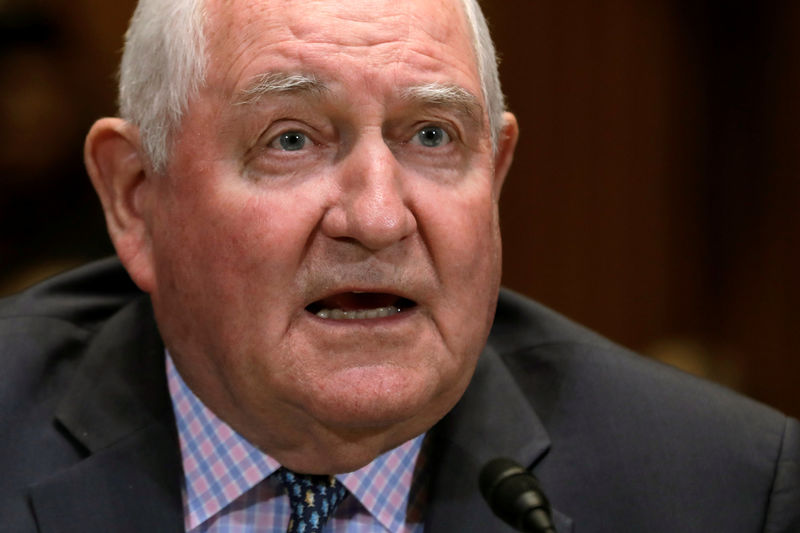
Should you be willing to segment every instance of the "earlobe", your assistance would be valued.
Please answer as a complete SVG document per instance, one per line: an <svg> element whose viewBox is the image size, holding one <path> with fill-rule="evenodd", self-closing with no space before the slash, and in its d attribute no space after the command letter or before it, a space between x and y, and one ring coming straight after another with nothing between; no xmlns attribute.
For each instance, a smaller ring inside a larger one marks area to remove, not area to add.
<svg viewBox="0 0 800 533"><path fill-rule="evenodd" d="M497 150L495 154L495 160L494 193L496 198L499 198L501 189L511 165L519 133L516 117L511 112L505 112L503 116L503 126L498 137L497 144Z"/></svg>
<svg viewBox="0 0 800 533"><path fill-rule="evenodd" d="M94 187L101 201L109 234L120 259L136 284L144 291L151 292L154 286L151 246L146 214L146 194L150 179L140 152L138 129L123 119L115 118L102 118L95 123L86 138L84 154L86 167Z"/></svg>

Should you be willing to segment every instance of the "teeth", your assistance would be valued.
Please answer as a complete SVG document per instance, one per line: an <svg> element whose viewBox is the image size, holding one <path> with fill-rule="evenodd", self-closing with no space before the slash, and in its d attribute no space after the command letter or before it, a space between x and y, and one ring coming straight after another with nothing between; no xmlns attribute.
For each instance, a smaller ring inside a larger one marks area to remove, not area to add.
<svg viewBox="0 0 800 533"><path fill-rule="evenodd" d="M362 310L350 310L346 311L339 309L323 309L317 312L316 316L324 319L345 320L382 318L391 316L400 312L401 310L394 306L388 306L374 309Z"/></svg>

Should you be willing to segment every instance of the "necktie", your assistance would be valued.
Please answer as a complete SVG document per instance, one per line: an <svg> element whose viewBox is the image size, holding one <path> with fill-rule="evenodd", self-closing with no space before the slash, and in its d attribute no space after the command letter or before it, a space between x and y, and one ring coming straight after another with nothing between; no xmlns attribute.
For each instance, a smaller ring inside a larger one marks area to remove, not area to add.
<svg viewBox="0 0 800 533"><path fill-rule="evenodd" d="M291 516L286 533L320 533L326 522L347 494L346 488L332 476L299 474L282 467L277 473L286 490L290 500L291 508Z"/></svg>

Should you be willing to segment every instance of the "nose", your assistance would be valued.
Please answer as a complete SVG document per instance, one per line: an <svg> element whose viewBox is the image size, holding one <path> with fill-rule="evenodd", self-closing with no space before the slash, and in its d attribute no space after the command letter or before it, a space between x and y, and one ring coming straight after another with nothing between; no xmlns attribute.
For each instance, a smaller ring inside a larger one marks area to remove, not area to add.
<svg viewBox="0 0 800 533"><path fill-rule="evenodd" d="M417 222L409 201L408 184L403 181L402 168L380 134L373 139L366 138L358 141L350 152L340 162L337 176L339 184L338 195L335 201L325 214L322 221L322 232L333 239L356 241L369 250L376 251L387 248L413 234L417 228Z"/></svg>

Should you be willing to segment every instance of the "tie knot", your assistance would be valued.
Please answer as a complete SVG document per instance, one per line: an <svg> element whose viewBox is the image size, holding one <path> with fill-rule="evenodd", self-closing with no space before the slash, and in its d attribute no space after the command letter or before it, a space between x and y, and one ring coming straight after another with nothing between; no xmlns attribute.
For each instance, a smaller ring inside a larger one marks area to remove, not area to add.
<svg viewBox="0 0 800 533"><path fill-rule="evenodd" d="M291 518L286 533L320 533L326 522L347 494L346 488L332 476L301 474L295 473L285 468L281 468L277 471L278 476L285 488L291 504Z"/></svg>

